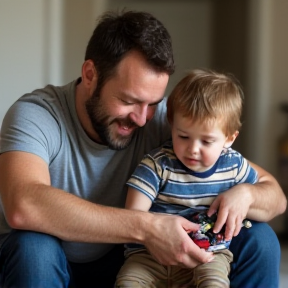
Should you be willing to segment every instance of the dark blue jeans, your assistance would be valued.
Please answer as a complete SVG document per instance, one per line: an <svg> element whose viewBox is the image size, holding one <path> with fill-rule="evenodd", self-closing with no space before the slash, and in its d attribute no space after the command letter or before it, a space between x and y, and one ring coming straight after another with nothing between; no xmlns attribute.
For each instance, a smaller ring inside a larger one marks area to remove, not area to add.
<svg viewBox="0 0 288 288"><path fill-rule="evenodd" d="M106 288L113 287L114 280L123 260L123 251L120 245L102 258L94 262L85 264L68 263L61 246L61 242L56 238L48 235L26 231L13 231L3 245L1 251L0 264L1 262L1 274L0 287L30 288L75 287L84 288L93 287ZM231 287L240 288L278 288L279 284L280 248L279 242L273 230L266 223L253 223L252 229L242 229L239 235L233 239L230 248L234 255L230 277L231 281Z"/></svg>

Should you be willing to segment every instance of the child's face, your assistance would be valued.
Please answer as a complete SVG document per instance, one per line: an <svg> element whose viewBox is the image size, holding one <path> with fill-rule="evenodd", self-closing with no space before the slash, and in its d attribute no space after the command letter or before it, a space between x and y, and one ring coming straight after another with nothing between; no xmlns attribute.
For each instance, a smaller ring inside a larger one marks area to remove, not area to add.
<svg viewBox="0 0 288 288"><path fill-rule="evenodd" d="M187 118L185 118L179 113L175 113L172 128L172 138L174 151L178 159L188 168L196 172L204 172L213 166L219 157L223 149L231 146L238 134L237 130L232 136L228 137L223 133L220 121L215 120L205 124L200 123L199 121L195 122Z"/></svg>

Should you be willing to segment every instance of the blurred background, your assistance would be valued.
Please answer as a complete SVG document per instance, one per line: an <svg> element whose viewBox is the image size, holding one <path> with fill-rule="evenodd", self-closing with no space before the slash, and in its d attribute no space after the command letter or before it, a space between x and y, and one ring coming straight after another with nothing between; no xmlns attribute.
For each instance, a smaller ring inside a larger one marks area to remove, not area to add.
<svg viewBox="0 0 288 288"><path fill-rule="evenodd" d="M243 126L234 148L239 150L245 157L266 169L278 179L284 190L288 192L288 109L281 110L280 106L288 102L288 38L287 34L288 20L288 0L168 0L53 0L0 0L0 125L7 110L13 102L25 93L48 84L60 85L65 84L80 76L86 45L96 24L97 16L107 10L122 10L123 8L151 12L166 26L172 37L175 55L176 73L172 76L167 91L167 95L188 69L205 67L233 73L242 83L245 95L245 101L243 117ZM287 213L270 222L272 226L281 239L288 233Z"/></svg>

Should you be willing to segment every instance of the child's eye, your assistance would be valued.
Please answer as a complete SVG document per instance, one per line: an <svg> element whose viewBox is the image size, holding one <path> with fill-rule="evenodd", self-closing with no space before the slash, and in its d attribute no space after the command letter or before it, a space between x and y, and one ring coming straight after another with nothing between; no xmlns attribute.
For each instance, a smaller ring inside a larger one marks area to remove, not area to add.
<svg viewBox="0 0 288 288"><path fill-rule="evenodd" d="M179 135L179 138L184 139L188 139L188 137L187 136Z"/></svg>
<svg viewBox="0 0 288 288"><path fill-rule="evenodd" d="M213 141L209 141L203 140L203 144L207 146L211 145L215 142Z"/></svg>

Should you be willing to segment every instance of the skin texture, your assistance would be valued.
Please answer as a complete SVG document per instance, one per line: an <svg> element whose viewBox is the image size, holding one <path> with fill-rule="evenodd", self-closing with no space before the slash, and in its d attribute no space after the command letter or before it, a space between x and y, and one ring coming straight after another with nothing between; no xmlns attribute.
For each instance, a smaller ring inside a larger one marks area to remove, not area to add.
<svg viewBox="0 0 288 288"><path fill-rule="evenodd" d="M180 217L160 215L139 211L134 211L103 206L91 203L59 189L52 187L47 164L38 156L23 152L8 152L0 155L0 193L7 221L11 228L37 231L50 234L64 240L84 242L98 242L117 243L134 242L143 243L157 260L162 264L192 267L210 260L213 255L202 250L192 242L186 232L196 230L198 226ZM101 93L101 97L105 95L102 104L109 117L107 122L113 139L117 140L118 135L129 135L136 127L127 127L125 121L112 121L116 119L129 119L138 126L142 126L153 116L155 109L154 104L162 100L169 76L167 74L156 72L148 65L139 53L131 52L120 62L117 72L104 86ZM220 220L216 223L218 228L225 222L228 214L231 228L238 220L232 211L242 203L243 214L251 216L262 215L262 220L268 220L285 211L286 205L286 199L281 189L273 177L265 171L258 167L261 183L253 186L240 185L231 192L222 194L217 200L211 210L220 208ZM88 60L82 66L82 81L78 86L76 92L76 110L81 123L88 136L96 142L102 143L101 139L94 129L86 110L85 103L93 94L97 86L97 73L92 62ZM239 199L239 194L244 196L247 201Z"/></svg>

